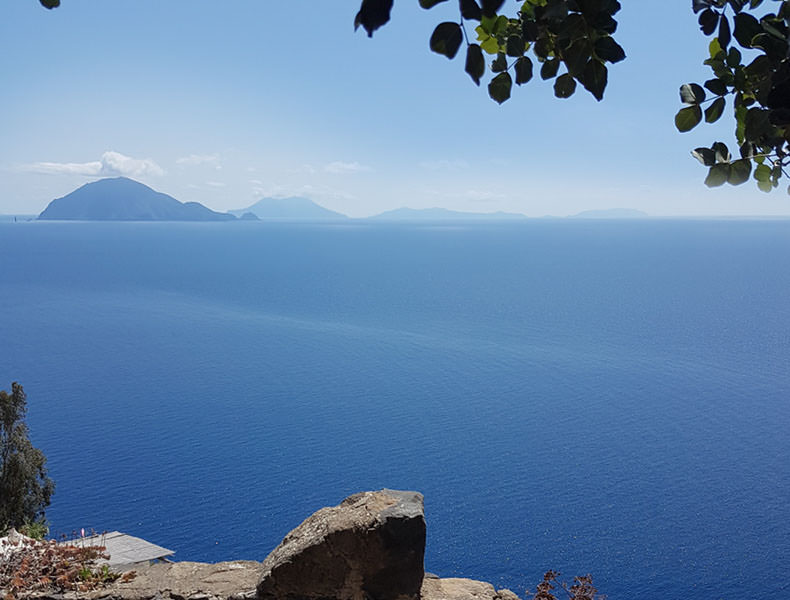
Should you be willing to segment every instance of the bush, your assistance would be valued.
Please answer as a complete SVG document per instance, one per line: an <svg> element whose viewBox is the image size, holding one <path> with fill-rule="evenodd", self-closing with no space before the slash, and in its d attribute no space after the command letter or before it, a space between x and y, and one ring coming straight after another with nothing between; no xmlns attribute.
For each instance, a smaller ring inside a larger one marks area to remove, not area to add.
<svg viewBox="0 0 790 600"><path fill-rule="evenodd" d="M21 385L13 382L10 394L0 389L0 532L12 527L19 528L29 525L43 522L45 508L49 506L51 497L54 491L54 482L47 476L46 459L43 453L32 445L28 437L28 429L24 421L26 413L26 396Z"/></svg>

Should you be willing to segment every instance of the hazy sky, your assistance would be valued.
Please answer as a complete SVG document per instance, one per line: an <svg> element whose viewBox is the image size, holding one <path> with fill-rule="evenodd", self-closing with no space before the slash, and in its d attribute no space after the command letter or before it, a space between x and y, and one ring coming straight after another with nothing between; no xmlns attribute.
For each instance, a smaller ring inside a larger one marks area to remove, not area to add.
<svg viewBox="0 0 790 600"><path fill-rule="evenodd" d="M706 171L688 154L691 148L733 139L730 122L679 135L673 127L680 83L710 78L703 64L708 42L699 31L688 0L623 0L616 38L627 51L628 60L612 67L605 99L600 104L581 88L571 100L555 100L550 82L537 79L515 91L512 100L499 107L464 74L462 53L452 62L428 50L428 38L439 20L457 20L457 3L449 2L425 12L415 0L396 0L392 21L371 39L352 27L359 0L308 1L214 0L64 0L61 8L48 12L35 0L9 0L0 4L0 213L38 213L53 199L101 176L124 174L184 201L196 200L218 210L245 207L263 196L303 195L350 216L364 216L401 206L521 212L531 216L565 215L592 208L631 207L657 215L790 215L790 198L783 187L766 196L752 184L709 190L702 184Z"/></svg>

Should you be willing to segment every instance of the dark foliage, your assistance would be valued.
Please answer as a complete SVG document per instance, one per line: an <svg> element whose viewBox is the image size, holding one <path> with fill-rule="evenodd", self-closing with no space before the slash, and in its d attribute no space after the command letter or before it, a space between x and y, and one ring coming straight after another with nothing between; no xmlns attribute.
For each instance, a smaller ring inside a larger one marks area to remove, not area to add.
<svg viewBox="0 0 790 600"><path fill-rule="evenodd" d="M680 87L680 100L685 106L676 114L675 123L680 132L690 131L703 120L710 123L717 121L729 103L733 111L738 150L735 157L725 143L717 141L708 148L701 147L692 151L692 155L709 170L705 184L713 188L727 183L734 185L743 184L752 176L760 190L768 192L777 187L781 178L787 176L790 163L790 46L789 42L790 0L772 0L779 4L777 12L766 11L757 17L757 10L764 4L763 0L693 0L693 7L704 35L713 36L709 46L709 58L703 62L711 68L713 77L702 84L690 83Z"/></svg>
<svg viewBox="0 0 790 600"><path fill-rule="evenodd" d="M16 382L12 384L11 393L0 390L0 531L13 527L19 528L26 524L42 519L54 490L54 483L47 475L45 455L32 445L28 437L28 430L24 420L26 412L26 396L21 385Z"/></svg>

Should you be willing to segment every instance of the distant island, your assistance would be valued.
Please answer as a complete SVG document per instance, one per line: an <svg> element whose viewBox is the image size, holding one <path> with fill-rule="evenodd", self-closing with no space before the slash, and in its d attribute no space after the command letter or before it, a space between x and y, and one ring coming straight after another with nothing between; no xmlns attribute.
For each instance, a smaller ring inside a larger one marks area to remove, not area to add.
<svg viewBox="0 0 790 600"><path fill-rule="evenodd" d="M84 185L63 197L52 200L39 216L38 220L133 221L336 221L352 220L347 215L324 207L307 198L297 196L281 198L265 197L247 207L220 213L196 202L183 203L172 197L126 177L101 179ZM421 222L442 221L514 221L529 219L525 214L504 212L466 212L437 207L420 209L402 207L353 221ZM575 219L638 219L650 217L644 211L626 208L585 210L567 218Z"/></svg>
<svg viewBox="0 0 790 600"><path fill-rule="evenodd" d="M571 216L568 218L593 219L621 219L648 218L649 214L640 210L625 208L613 208L607 209L586 210Z"/></svg>
<svg viewBox="0 0 790 600"><path fill-rule="evenodd" d="M340 220L349 219L346 215L323 207L304 197L295 197L277 198L265 197L249 207L227 211L231 214L240 217L246 214L251 214L262 220Z"/></svg>
<svg viewBox="0 0 790 600"><path fill-rule="evenodd" d="M63 197L53 200L38 217L39 220L131 221L220 221L237 220L234 215L216 212L197 202L183 203L166 194L158 192L139 182L123 177L102 179L84 185Z"/></svg>
<svg viewBox="0 0 790 600"><path fill-rule="evenodd" d="M388 211L369 217L369 219L376 220L409 221L431 221L454 220L513 220L528 219L525 215L518 213L508 213L499 211L490 213L480 213L456 211L441 208L414 209L405 207Z"/></svg>

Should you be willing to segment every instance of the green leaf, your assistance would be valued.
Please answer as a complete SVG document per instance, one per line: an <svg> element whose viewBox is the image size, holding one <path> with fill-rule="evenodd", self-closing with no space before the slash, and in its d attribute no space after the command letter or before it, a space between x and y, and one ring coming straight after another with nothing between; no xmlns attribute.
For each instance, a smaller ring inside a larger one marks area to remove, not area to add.
<svg viewBox="0 0 790 600"><path fill-rule="evenodd" d="M569 72L576 77L582 77L584 68L590 57L592 47L587 40L580 39L574 41L568 48L564 50L562 58Z"/></svg>
<svg viewBox="0 0 790 600"><path fill-rule="evenodd" d="M610 62L611 63L616 63L625 59L626 55L621 46L610 36L606 36L598 39L594 45L594 50L596 54L601 60Z"/></svg>
<svg viewBox="0 0 790 600"><path fill-rule="evenodd" d="M774 128L770 121L770 110L755 107L749 109L746 114L745 123L745 129L744 134L746 139L753 141L772 133Z"/></svg>
<svg viewBox="0 0 790 600"><path fill-rule="evenodd" d="M494 28L497 20L496 16L488 17L487 18L484 14L480 21L480 26L485 32L490 34L493 33Z"/></svg>
<svg viewBox="0 0 790 600"><path fill-rule="evenodd" d="M704 183L709 187L717 187L723 185L729 179L730 163L717 163L711 167Z"/></svg>
<svg viewBox="0 0 790 600"><path fill-rule="evenodd" d="M496 59L492 62L491 67L492 72L501 72L506 71L508 67L506 57L504 53L499 53Z"/></svg>
<svg viewBox="0 0 790 600"><path fill-rule="evenodd" d="M60 6L60 0L40 0L41 5L49 9L52 9Z"/></svg>
<svg viewBox="0 0 790 600"><path fill-rule="evenodd" d="M751 161L747 159L738 159L730 164L730 168L727 181L732 185L739 185L744 183L748 180L751 173Z"/></svg>
<svg viewBox="0 0 790 600"><path fill-rule="evenodd" d="M683 132L691 131L702 119L702 111L700 107L695 105L683 108L675 115L675 124L678 131Z"/></svg>
<svg viewBox="0 0 790 600"><path fill-rule="evenodd" d="M488 86L489 96L498 103L501 104L510 98L512 86L512 79L508 71L500 73L492 79Z"/></svg>
<svg viewBox="0 0 790 600"><path fill-rule="evenodd" d="M723 50L727 48L731 40L731 33L728 18L722 13L720 20L719 26L718 41Z"/></svg>
<svg viewBox="0 0 790 600"><path fill-rule="evenodd" d="M773 189L772 181L768 180L766 181L759 181L758 180L757 185L761 192L762 191L766 193L770 193Z"/></svg>
<svg viewBox="0 0 790 600"><path fill-rule="evenodd" d="M748 110L745 106L741 105L735 107L736 129L736 137L739 143L743 143L745 141L746 125L746 118Z"/></svg>
<svg viewBox="0 0 790 600"><path fill-rule="evenodd" d="M360 9L355 17L354 26L356 30L361 24L369 36L367 37L372 37L373 32L388 22L390 18L390 14L393 4L393 0L363 0Z"/></svg>
<svg viewBox="0 0 790 600"><path fill-rule="evenodd" d="M483 15L489 17L497 14L499 10L504 3L504 0L482 0L482 11Z"/></svg>
<svg viewBox="0 0 790 600"><path fill-rule="evenodd" d="M468 46L465 66L465 70L476 84L480 86L480 81L485 72L485 63L482 51L479 45L475 44L471 44Z"/></svg>
<svg viewBox="0 0 790 600"><path fill-rule="evenodd" d="M523 56L516 61L514 69L516 77L515 82L519 85L529 82L533 76L533 64L530 58L526 56Z"/></svg>
<svg viewBox="0 0 790 600"><path fill-rule="evenodd" d="M425 9L429 9L436 5L445 1L447 0L419 0L419 3L421 7Z"/></svg>
<svg viewBox="0 0 790 600"><path fill-rule="evenodd" d="M560 0L551 3L547 3L543 14L543 18L554 21L564 21L568 16L568 4L564 0Z"/></svg>
<svg viewBox="0 0 790 600"><path fill-rule="evenodd" d="M519 57L524 54L526 47L525 41L523 39L520 35L511 35L507 37L506 46L506 54L511 57Z"/></svg>
<svg viewBox="0 0 790 600"><path fill-rule="evenodd" d="M700 15L698 19L698 22L704 35L710 35L715 31L719 18L718 13L707 7Z"/></svg>
<svg viewBox="0 0 790 600"><path fill-rule="evenodd" d="M542 79L545 80L555 77L558 71L560 64L559 59L555 58L546 61L542 64L540 74Z"/></svg>
<svg viewBox="0 0 790 600"><path fill-rule="evenodd" d="M683 84L680 88L680 98L682 103L692 105L697 105L701 103L705 100L706 96L704 89L699 85L695 83Z"/></svg>
<svg viewBox="0 0 790 600"><path fill-rule="evenodd" d="M539 29L537 25L534 21L524 20L522 22L522 37L527 41L533 42L537 40L539 35Z"/></svg>
<svg viewBox="0 0 790 600"><path fill-rule="evenodd" d="M715 78L709 80L704 83L704 87L714 94L718 96L724 96L727 92L727 87L725 83L720 79Z"/></svg>
<svg viewBox="0 0 790 600"><path fill-rule="evenodd" d="M499 15L494 22L494 25L492 31L492 35L498 35L504 33L508 27L509 23L509 19L503 15Z"/></svg>
<svg viewBox="0 0 790 600"><path fill-rule="evenodd" d="M608 71L605 65L595 59L591 59L585 67L583 74L582 83L587 90L592 93L598 101L602 100L607 83L608 77Z"/></svg>
<svg viewBox="0 0 790 600"><path fill-rule="evenodd" d="M691 152L692 156L698 160L702 165L709 167L715 165L715 154L712 149L708 148L700 147L702 148L697 148Z"/></svg>
<svg viewBox="0 0 790 600"><path fill-rule="evenodd" d="M482 17L482 11L476 0L459 0L461 15L465 19L480 21Z"/></svg>
<svg viewBox="0 0 790 600"><path fill-rule="evenodd" d="M706 122L711 123L716 122L721 116L725 107L725 99L722 97L718 97L712 104L706 108L704 113Z"/></svg>
<svg viewBox="0 0 790 600"><path fill-rule="evenodd" d="M715 59L722 50L722 49L717 38L713 38L709 45L709 54L711 59Z"/></svg>
<svg viewBox="0 0 790 600"><path fill-rule="evenodd" d="M754 79L761 79L767 77L771 72L773 68L771 61L766 55L760 55L755 58L745 69L748 77Z"/></svg>
<svg viewBox="0 0 790 600"><path fill-rule="evenodd" d="M430 39L430 47L434 52L444 55L450 59L454 58L463 40L463 34L459 24L451 22L443 22L436 27Z"/></svg>
<svg viewBox="0 0 790 600"><path fill-rule="evenodd" d="M554 93L557 98L569 98L575 92L576 86L576 81L570 74L566 73L556 78L554 85Z"/></svg>
<svg viewBox="0 0 790 600"><path fill-rule="evenodd" d="M488 54L499 54L499 44L496 38L492 36L487 36L486 39L481 41L481 48Z"/></svg>
<svg viewBox="0 0 790 600"><path fill-rule="evenodd" d="M692 8L695 15L700 11L710 7L714 0L692 0Z"/></svg>
<svg viewBox="0 0 790 600"><path fill-rule="evenodd" d="M716 162L719 163L729 163L731 159L731 155L728 148L725 143L719 142L715 142L712 147L715 154Z"/></svg>
<svg viewBox="0 0 790 600"><path fill-rule="evenodd" d="M729 67L734 68L741 64L742 56L739 50L735 47L731 47L728 53L726 62Z"/></svg>
<svg viewBox="0 0 790 600"><path fill-rule="evenodd" d="M754 171L754 179L760 182L766 182L770 183L771 175L771 168L764 164L759 164Z"/></svg>
<svg viewBox="0 0 790 600"><path fill-rule="evenodd" d="M773 36L766 33L756 35L752 42L752 47L763 50L769 58L777 62L785 58L788 45L786 40L778 40ZM767 24L763 23L764 27Z"/></svg>

